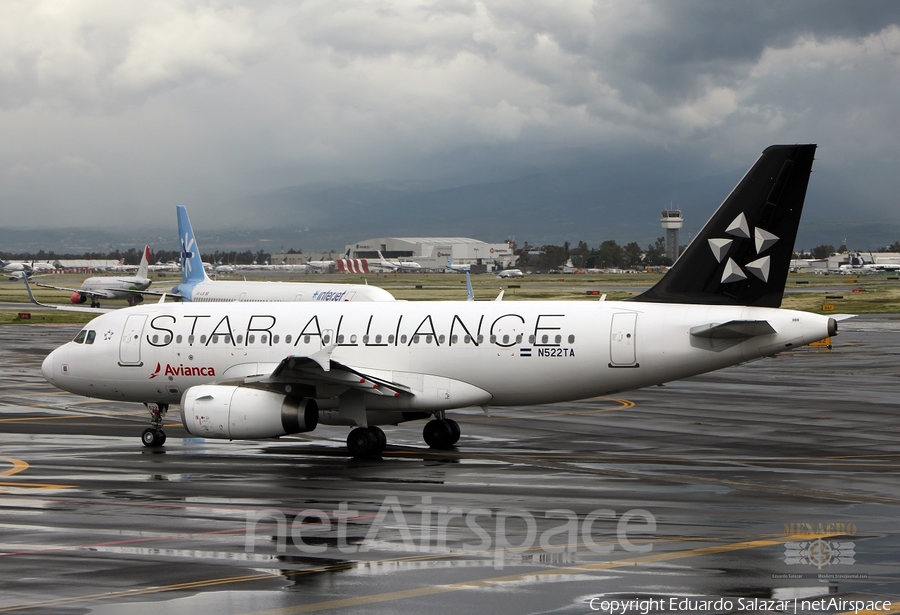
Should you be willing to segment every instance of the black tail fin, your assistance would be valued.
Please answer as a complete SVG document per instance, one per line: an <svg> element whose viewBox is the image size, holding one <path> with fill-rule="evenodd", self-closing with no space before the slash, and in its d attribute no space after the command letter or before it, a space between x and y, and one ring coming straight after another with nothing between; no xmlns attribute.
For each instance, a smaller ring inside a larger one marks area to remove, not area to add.
<svg viewBox="0 0 900 615"><path fill-rule="evenodd" d="M739 305L769 307L780 307L813 161L816 145L777 145L768 147L726 199L672 267L656 285L631 300L648 302Z"/></svg>

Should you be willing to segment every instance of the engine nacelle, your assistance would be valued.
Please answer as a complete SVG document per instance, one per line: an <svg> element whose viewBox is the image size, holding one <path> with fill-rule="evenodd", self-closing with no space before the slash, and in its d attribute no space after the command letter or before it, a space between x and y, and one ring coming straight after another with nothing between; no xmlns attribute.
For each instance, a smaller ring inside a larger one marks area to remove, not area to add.
<svg viewBox="0 0 900 615"><path fill-rule="evenodd" d="M70 298L72 303L77 304L81 304L85 303L87 299L86 295L80 293L74 292Z"/></svg>
<svg viewBox="0 0 900 615"><path fill-rule="evenodd" d="M278 393L246 387L215 385L201 385L189 388L183 395L181 405L182 421L186 430L193 435L208 438L239 439L259 439L312 431L318 425L319 411L315 400L293 397Z"/></svg>

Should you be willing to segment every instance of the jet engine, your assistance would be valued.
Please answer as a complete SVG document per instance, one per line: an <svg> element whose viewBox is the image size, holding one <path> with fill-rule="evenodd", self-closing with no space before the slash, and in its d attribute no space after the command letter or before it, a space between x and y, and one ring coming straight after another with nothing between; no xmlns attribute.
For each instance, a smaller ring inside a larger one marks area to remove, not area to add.
<svg viewBox="0 0 900 615"><path fill-rule="evenodd" d="M217 385L202 385L189 388L184 394L181 405L183 426L192 435L208 438L239 439L259 439L312 431L316 428L319 418L318 406L315 400L295 397L264 390L245 387Z"/></svg>
<svg viewBox="0 0 900 615"><path fill-rule="evenodd" d="M80 293L74 292L70 298L72 303L77 304L84 304L87 300L87 296Z"/></svg>

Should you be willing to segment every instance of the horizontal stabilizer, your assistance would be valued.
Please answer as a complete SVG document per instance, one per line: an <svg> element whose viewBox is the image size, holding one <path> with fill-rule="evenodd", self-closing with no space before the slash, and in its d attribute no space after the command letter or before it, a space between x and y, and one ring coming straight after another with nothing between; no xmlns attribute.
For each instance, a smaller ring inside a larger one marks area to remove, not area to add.
<svg viewBox="0 0 900 615"><path fill-rule="evenodd" d="M752 320L737 320L719 324L710 324L694 327L690 330L690 334L696 337L714 339L726 339L730 340L741 339L746 339L754 337L776 333L775 329L766 321Z"/></svg>

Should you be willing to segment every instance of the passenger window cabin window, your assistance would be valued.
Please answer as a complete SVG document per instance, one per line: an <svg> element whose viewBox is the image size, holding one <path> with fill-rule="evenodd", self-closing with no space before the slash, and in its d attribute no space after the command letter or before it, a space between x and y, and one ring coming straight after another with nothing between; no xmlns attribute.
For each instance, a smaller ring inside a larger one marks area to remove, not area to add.
<svg viewBox="0 0 900 615"><path fill-rule="evenodd" d="M445 337L443 334L437 337L439 345L440 344L444 344L445 342Z"/></svg>
<svg viewBox="0 0 900 615"><path fill-rule="evenodd" d="M549 339L548 335L544 334L542 337L542 344L547 344L549 340Z"/></svg>
<svg viewBox="0 0 900 615"><path fill-rule="evenodd" d="M192 345L193 344L195 340L195 336L192 334L188 336L188 344Z"/></svg>
<svg viewBox="0 0 900 615"><path fill-rule="evenodd" d="M272 341L274 344L278 344L280 339L279 335L273 335L272 337Z"/></svg>
<svg viewBox="0 0 900 615"><path fill-rule="evenodd" d="M458 335L455 334L451 336L450 340L451 344L456 344L458 341Z"/></svg>
<svg viewBox="0 0 900 615"><path fill-rule="evenodd" d="M404 335L401 335L400 342L402 344L406 344L408 339L406 334L402 334Z"/></svg>
<svg viewBox="0 0 900 615"><path fill-rule="evenodd" d="M337 338L338 345L339 344L343 344L344 342L345 337L343 334L339 334Z"/></svg>
<svg viewBox="0 0 900 615"><path fill-rule="evenodd" d="M560 335L556 335L555 338L555 342L556 344L560 344L562 340L562 336Z"/></svg>
<svg viewBox="0 0 900 615"><path fill-rule="evenodd" d="M176 336L176 342L177 344L181 344L183 339L183 336L180 334Z"/></svg>
<svg viewBox="0 0 900 615"><path fill-rule="evenodd" d="M395 336L392 334L391 333L388 337L388 342L389 344L393 344L395 340Z"/></svg>
<svg viewBox="0 0 900 615"><path fill-rule="evenodd" d="M268 343L268 335L264 334L263 333L260 337L260 339L261 343L265 344Z"/></svg>
<svg viewBox="0 0 900 615"><path fill-rule="evenodd" d="M202 344L206 344L207 337L205 335L201 335L200 339L200 343Z"/></svg>
<svg viewBox="0 0 900 615"><path fill-rule="evenodd" d="M375 342L376 344L380 344L382 341L382 336L381 334L377 334L375 337Z"/></svg>
<svg viewBox="0 0 900 615"><path fill-rule="evenodd" d="M248 336L247 340L248 344L252 344L255 343L255 335L251 335L253 334L249 335Z"/></svg>
<svg viewBox="0 0 900 615"><path fill-rule="evenodd" d="M285 342L286 344L290 344L292 340L292 336L289 334L285 336Z"/></svg>
<svg viewBox="0 0 900 615"><path fill-rule="evenodd" d="M154 334L151 338L151 343L155 345L159 344L158 343L158 335Z"/></svg>
<svg viewBox="0 0 900 615"><path fill-rule="evenodd" d="M169 344L172 340L172 338L170 334L166 334L163 339L164 344Z"/></svg>
<svg viewBox="0 0 900 615"><path fill-rule="evenodd" d="M352 344L356 344L357 342L357 336L354 334L353 333L350 337L350 343Z"/></svg>
<svg viewBox="0 0 900 615"><path fill-rule="evenodd" d="M309 344L310 342L310 337L309 335L305 335L303 339L303 341L305 344Z"/></svg>
<svg viewBox="0 0 900 615"><path fill-rule="evenodd" d="M570 344L574 343L575 339L575 336L571 334L568 337L568 343Z"/></svg>
<svg viewBox="0 0 900 615"><path fill-rule="evenodd" d="M236 339L236 343L240 346L243 342L243 335L241 334L239 334Z"/></svg>
<svg viewBox="0 0 900 615"><path fill-rule="evenodd" d="M466 334L464 337L464 343L467 344L471 343L472 339L470 335Z"/></svg>

